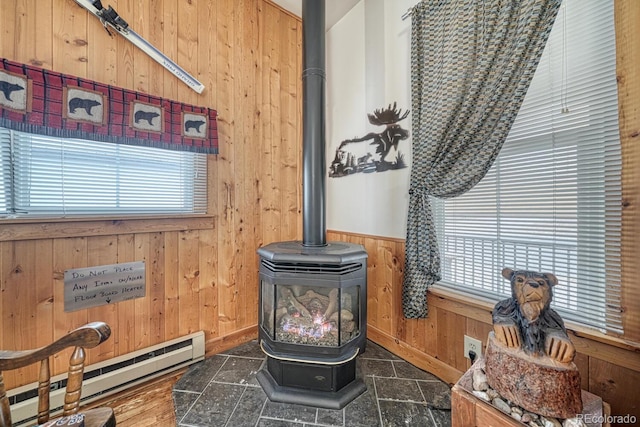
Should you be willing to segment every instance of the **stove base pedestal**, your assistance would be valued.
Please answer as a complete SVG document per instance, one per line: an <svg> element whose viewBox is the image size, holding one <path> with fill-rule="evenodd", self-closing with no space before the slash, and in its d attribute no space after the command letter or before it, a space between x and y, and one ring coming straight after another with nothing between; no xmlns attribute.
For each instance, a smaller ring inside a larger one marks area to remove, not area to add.
<svg viewBox="0 0 640 427"><path fill-rule="evenodd" d="M365 391L366 387L364 381L355 374L355 360L339 365L322 365L297 362L281 361L268 357L266 364L257 374L256 378L271 401L298 404L329 409L341 409Z"/></svg>

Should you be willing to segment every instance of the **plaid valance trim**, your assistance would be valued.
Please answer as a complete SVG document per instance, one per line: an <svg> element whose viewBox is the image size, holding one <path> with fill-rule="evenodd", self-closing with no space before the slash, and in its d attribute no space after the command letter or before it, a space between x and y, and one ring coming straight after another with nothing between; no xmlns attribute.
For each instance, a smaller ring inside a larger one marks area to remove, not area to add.
<svg viewBox="0 0 640 427"><path fill-rule="evenodd" d="M131 145L147 146L173 150L218 154L217 112L213 109L193 106L76 77L6 60L0 58L0 126L20 131L57 137L76 138Z"/></svg>

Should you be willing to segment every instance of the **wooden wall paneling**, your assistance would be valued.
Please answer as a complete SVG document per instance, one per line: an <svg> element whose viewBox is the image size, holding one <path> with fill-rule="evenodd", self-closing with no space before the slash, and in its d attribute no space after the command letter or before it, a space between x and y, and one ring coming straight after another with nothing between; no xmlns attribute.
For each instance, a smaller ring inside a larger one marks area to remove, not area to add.
<svg viewBox="0 0 640 427"><path fill-rule="evenodd" d="M628 414L635 416L636 421L640 419L640 400L638 396L637 388L640 383L640 371L631 370L591 356L589 366L589 391L601 397L611 405L611 411L612 415L624 416ZM626 425L621 423L617 425Z"/></svg>
<svg viewBox="0 0 640 427"><path fill-rule="evenodd" d="M54 315L53 328L53 340L57 339L69 332L87 323L89 319L87 309L68 312L64 312L64 270L88 267L88 252L87 239L83 237L75 238L54 239L52 256L53 260L54 290L53 294L54 298L53 311ZM70 348L54 359L52 369L52 376L66 371L71 350Z"/></svg>
<svg viewBox="0 0 640 427"><path fill-rule="evenodd" d="M162 37L163 53L174 60L177 58L177 15L178 1L162 1ZM163 70L162 74L163 80L163 84L162 93L165 98L170 99L177 99L177 86L182 83L173 75Z"/></svg>
<svg viewBox="0 0 640 427"><path fill-rule="evenodd" d="M640 348L627 345L623 347L609 343L603 342L583 336L582 334L572 330L568 330L569 336L577 351L593 357L608 361L611 363L623 366L640 372Z"/></svg>
<svg viewBox="0 0 640 427"><path fill-rule="evenodd" d="M242 170L244 149L247 143L246 138L246 131L245 126L232 126L232 136L233 144L229 146L228 153L233 155L229 160L234 163L233 172L233 178L229 183L230 203L228 209L229 214L227 223L229 240L233 249L229 254L230 265L234 267L229 273L225 296L228 302L226 319L229 330L237 330L242 314L242 309L240 289L243 276L241 269L244 255L244 248L242 242L242 233L239 234L239 224L242 217L242 208L244 204L243 185L245 171ZM233 90L233 98L232 123L243 123L243 109L247 107L244 98L246 94L244 86L245 82L241 73L245 56L251 53L245 50L244 41L244 13L246 13L246 1L235 1L232 9L233 29L231 35L233 41L232 56L232 76L231 83Z"/></svg>
<svg viewBox="0 0 640 427"><path fill-rule="evenodd" d="M165 322L164 328L166 340L174 339L180 337L180 327L178 319L180 318L180 306L179 302L180 294L179 261L180 257L178 239L179 241L179 232L165 232L164 237L165 298L164 302Z"/></svg>
<svg viewBox="0 0 640 427"><path fill-rule="evenodd" d="M301 21L296 20L296 62L297 66L296 87L296 110L297 122L296 137L298 141L302 141L302 82L301 78L302 70L302 26ZM302 151L300 148L298 151L297 175L298 183L296 187L297 189L298 216L296 237L301 239L302 233L302 222L301 218L302 206ZM300 143L296 146L300 147Z"/></svg>
<svg viewBox="0 0 640 427"><path fill-rule="evenodd" d="M25 0L16 3L15 24L15 31L14 35L15 39L16 53L18 61L25 63L31 63L36 54L36 46L39 40L36 31L36 15L28 13L30 7L34 6L33 0Z"/></svg>
<svg viewBox="0 0 640 427"><path fill-rule="evenodd" d="M150 233L149 238L149 258L146 268L150 270L149 280L146 287L150 305L149 317L150 321L150 343L155 344L165 341L165 323L166 314L164 309L166 277L165 279L164 250L165 241L164 238L164 233ZM198 230L193 233L198 233Z"/></svg>
<svg viewBox="0 0 640 427"><path fill-rule="evenodd" d="M379 313L378 320L379 322L378 327L388 333L395 333L393 326L393 321L396 317L394 309L395 309L392 281L393 274L392 257L389 245L383 244L378 244L376 254L377 265L376 280L377 298Z"/></svg>
<svg viewBox="0 0 640 427"><path fill-rule="evenodd" d="M119 61L118 42L122 37L117 35L110 36L100 21L92 16L90 16L88 11L81 10L87 15L87 63L88 67L87 74L87 78L106 84L117 85L118 80L117 65ZM119 8L116 0L107 3L119 12Z"/></svg>
<svg viewBox="0 0 640 427"><path fill-rule="evenodd" d="M151 90L152 81L155 80L155 87L159 86L158 81L165 70L161 67L156 67L157 63L144 52L136 47L133 51L134 59L135 90L148 94L154 94ZM153 44L150 39L152 34L150 29L156 24L151 20L159 15L150 13L150 1L134 1L129 3L131 11L129 25L142 37ZM162 52L163 45L157 46Z"/></svg>
<svg viewBox="0 0 640 427"><path fill-rule="evenodd" d="M298 84L301 80L301 70L302 66L298 53L300 49L299 39L301 32L299 32L299 21L281 13L279 15L281 23L279 28L280 50L282 56L280 71L281 82L280 101L280 112L282 151L282 167L280 171L282 192L281 209L283 221L281 225L282 239L290 241L301 237L301 182L302 178L301 163L302 129L298 109L300 99L297 97L298 91Z"/></svg>
<svg viewBox="0 0 640 427"><path fill-rule="evenodd" d="M220 336L219 319L219 288L218 284L219 266L217 254L218 248L217 234L219 227L216 215L212 220L212 229L200 232L199 249L200 283L200 307L201 313L199 323L199 329L204 331L206 339L210 341ZM198 28L198 38L202 41L207 40L207 43L198 43L198 54L200 58L198 72L198 76L205 86L204 94L208 103L220 113L218 102L218 91L219 87L217 79L219 63L218 58L218 2L206 2L206 8L200 5ZM207 159L207 185L209 189L216 189L219 178L218 171L217 156L209 155ZM207 199L207 213L216 214L219 206L218 191L209 191ZM221 145L224 143L220 132L219 136Z"/></svg>
<svg viewBox="0 0 640 427"><path fill-rule="evenodd" d="M215 228L212 230L202 230L199 234L199 249L198 247L200 276L199 277L199 301L200 303L199 330L204 330L206 339L210 340L219 337L218 316L218 297L217 274L218 269L216 253L217 249L217 232Z"/></svg>
<svg viewBox="0 0 640 427"><path fill-rule="evenodd" d="M197 45L198 67L194 72L194 76L204 84L205 88L200 98L200 103L211 107L215 109L217 104L216 100L217 86L216 76L217 60L217 21L216 17L217 13L217 2L198 2L198 15L197 19L198 39L199 41Z"/></svg>
<svg viewBox="0 0 640 427"><path fill-rule="evenodd" d="M424 351L425 344L424 343L426 335L425 325L421 324L427 319L403 319L401 328L398 329L397 334L398 338L417 350ZM435 317L431 316L432 320Z"/></svg>
<svg viewBox="0 0 640 427"><path fill-rule="evenodd" d="M382 308L379 299L379 294L378 289L379 285L379 281L377 277L378 254L376 249L377 245L375 239L365 239L364 243L364 247L367 253L367 321L368 325L381 329L382 320L381 312ZM336 234L328 233L327 240L337 240Z"/></svg>
<svg viewBox="0 0 640 427"><path fill-rule="evenodd" d="M266 2L258 1L257 46L257 57L255 66L256 82L256 104L255 108L256 142L259 161L259 173L254 184L257 192L256 208L260 213L260 228L258 229L260 246L271 243L276 240L273 234L272 193L272 180L271 167L272 163L269 124L271 117L271 111L269 107L269 78L266 70L269 70L269 62L270 36L268 32L270 16Z"/></svg>
<svg viewBox="0 0 640 427"><path fill-rule="evenodd" d="M135 90L134 61L134 52L137 48L130 42L123 37L114 34L112 41L116 43L117 49L117 63L116 67L117 85L120 87L132 90ZM131 2L128 0L119 0L117 12L123 16L132 16ZM100 62L98 61L96 65L97 67Z"/></svg>
<svg viewBox="0 0 640 427"><path fill-rule="evenodd" d="M218 252L219 248L218 235L218 217L214 216L211 221L211 229L201 231L199 240L200 292L200 310L199 329L204 331L206 339L209 342L220 336L219 319L219 288L218 283L219 273ZM199 5L198 38L202 41L207 39L208 43L198 43L199 64L198 77L205 86L204 95L208 103L220 113L217 100L219 86L217 81L218 67L222 65L218 61L218 2L206 2L206 8L202 10L203 4ZM219 177L217 155L208 155L207 160L207 189L217 189ZM212 215L217 214L219 204L218 191L209 191L207 197L207 212ZM219 135L221 145L225 143L220 134Z"/></svg>
<svg viewBox="0 0 640 427"><path fill-rule="evenodd" d="M460 357L456 350L460 348L459 342L463 342L463 335L466 328L466 320L463 316L435 307L430 307L429 312L429 316L436 315L438 327L437 331L437 344L435 356L446 363L462 371L466 370L466 364L459 364L458 362L462 356L460 351Z"/></svg>
<svg viewBox="0 0 640 427"><path fill-rule="evenodd" d="M110 324L112 331L112 335L110 339L114 341L116 352L119 356L135 351L135 338L132 333L135 329L135 319L136 315L135 310L136 303L134 298L133 300L124 301L117 303L117 319L115 324ZM117 241L118 263L136 262L135 245L135 234L118 234Z"/></svg>
<svg viewBox="0 0 640 427"><path fill-rule="evenodd" d="M250 53L244 65L247 75L251 77L251 91L249 95L250 103L247 107L245 118L250 124L250 136L245 147L244 168L247 174L245 178L245 210L241 227L244 234L246 243L243 273L244 291L243 295L245 315L241 323L242 327L247 327L258 323L259 299L258 258L256 250L264 244L262 233L262 218L260 180L264 174L265 164L261 156L252 155L248 153L261 153L266 140L262 139L261 112L261 105L264 99L264 83L260 74L264 68L258 65L262 60L264 44L262 37L265 20L265 4L261 2L255 2L250 6L249 22L253 28L245 35L251 38L248 49Z"/></svg>
<svg viewBox="0 0 640 427"><path fill-rule="evenodd" d="M118 263L118 249L117 238L114 236L96 236L87 238L87 263L89 267L116 264ZM118 305L114 303L88 309L88 317L89 321L103 321L109 325L113 325L117 324L118 318ZM114 339L109 339L100 345L87 351L87 364L95 363L99 361L107 359L116 355L116 347Z"/></svg>
<svg viewBox="0 0 640 427"><path fill-rule="evenodd" d="M2 326L0 329L0 349L13 350L14 342L14 335L11 329L6 327L10 323L6 319L11 319L11 312L10 304L11 298L9 289L12 267L11 263L13 247L13 242L0 242L0 321ZM11 384L11 380L15 383L15 371L8 371L3 373L5 385Z"/></svg>
<svg viewBox="0 0 640 427"><path fill-rule="evenodd" d="M57 1L52 13L53 19L53 44L52 48L53 56L53 68L58 72L70 74L81 77L86 77L87 73L88 50L87 43L87 32L88 12L83 9L72 0L64 0L62 1ZM29 13L37 13L35 10Z"/></svg>
<svg viewBox="0 0 640 427"><path fill-rule="evenodd" d="M619 115L622 161L622 195L623 201L621 243L622 254L621 267L623 318L624 337L632 341L640 342L640 286L638 286L637 261L640 251L640 166L640 84L640 33L637 26L640 21L640 2L629 0L616 0L614 4L614 13L616 29L616 48Z"/></svg>
<svg viewBox="0 0 640 427"><path fill-rule="evenodd" d="M4 315L2 322L10 332L5 338L6 349L15 350L26 350L38 347L38 340L36 336L38 332L37 312L33 309L37 307L36 274L37 267L35 242L15 242L12 246L5 261L6 271L3 272L6 282L4 293L3 309ZM29 366L24 368L16 370L13 374L15 381L37 378L38 366ZM4 380L9 381L10 377Z"/></svg>
<svg viewBox="0 0 640 427"><path fill-rule="evenodd" d="M395 315L394 318L396 334L399 336L408 332L407 321L409 320L404 318L403 314L402 299L402 290L403 274L405 262L404 246L404 242L394 239L393 240L393 258L394 272L392 280L392 292L394 300L394 313L399 313L399 315ZM425 336L425 347L427 344L428 336ZM428 334L429 328L426 329Z"/></svg>
<svg viewBox="0 0 640 427"><path fill-rule="evenodd" d="M198 69L198 59L197 55L198 35L197 21L198 11L198 3L191 0L178 0L177 21L177 59L173 59L184 69L192 75L194 75ZM178 89L179 99L190 104L197 105L200 96L186 85L180 82Z"/></svg>
<svg viewBox="0 0 640 427"><path fill-rule="evenodd" d="M136 350L150 346L152 344L150 335L151 331L150 316L151 311L150 296L151 270L149 267L152 261L150 255L150 242L148 233L139 233L134 235L134 255L135 261L145 261L145 274L146 292L144 298L138 298L134 299L135 320L135 325L133 330L134 342L134 349Z"/></svg>
<svg viewBox="0 0 640 427"><path fill-rule="evenodd" d="M2 25L0 28L0 33L3 37L0 37L0 49L2 49L0 53L0 58L17 58L16 52L17 48L15 35L16 31L17 0L6 0L0 2L0 16L2 16Z"/></svg>
<svg viewBox="0 0 640 427"><path fill-rule="evenodd" d="M54 281L53 274L53 260L52 256L53 248L53 239L43 239L34 242L35 248L34 262L35 264L35 277L33 283L37 305L35 309L36 331L36 347L41 347L53 342L53 334L51 326L53 323L53 285Z"/></svg>
<svg viewBox="0 0 640 427"><path fill-rule="evenodd" d="M264 24L262 54L262 106L261 113L263 148L263 155L260 159L263 163L263 171L261 197L263 202L262 223L263 243L268 244L282 240L281 184L280 179L283 168L280 137L279 130L280 126L279 109L280 98L278 92L280 87L279 70L279 44L276 37L280 25L279 14L275 8L263 2L264 18Z"/></svg>
<svg viewBox="0 0 640 427"><path fill-rule="evenodd" d="M199 319L201 308L199 298L199 288L200 290L199 278L200 272L198 264L199 258L199 241L198 243L199 233L196 231L186 231L180 233L178 243L178 250L180 257L178 266L179 294L179 314L178 318L179 328L179 333L181 336L196 332L199 325Z"/></svg>
<svg viewBox="0 0 640 427"><path fill-rule="evenodd" d="M241 162L242 167L236 169L236 188L237 214L235 218L236 239L240 250L238 257L238 273L236 286L238 310L236 327L241 328L257 324L258 303L257 298L257 257L256 253L259 243L255 232L260 223L254 207L258 197L256 181L260 173L255 171L259 168L260 159L250 154L255 147L259 149L261 142L257 140L258 133L255 113L257 100L256 90L258 77L255 71L255 65L258 58L258 16L257 1L248 0L238 3L241 18L238 23L237 34L243 53L237 56L238 73L239 77L233 80L239 84L238 88L240 109L235 112L239 121L248 125L237 127L236 161Z"/></svg>
<svg viewBox="0 0 640 427"><path fill-rule="evenodd" d="M149 22L146 29L148 34L147 40L158 49L164 53L164 25L163 21L164 17L164 12L163 5L166 0L151 0L147 3ZM150 58L148 59L149 69L149 76L148 93L154 96L159 96L163 94L165 73L175 79L175 77L155 61Z"/></svg>
<svg viewBox="0 0 640 427"><path fill-rule="evenodd" d="M37 37L36 35L37 41L35 48L34 56L30 60L30 64L47 69L52 69L53 57L52 55L53 37ZM37 2L38 11L35 15L35 27L38 34L51 34L53 27L53 6L50 2L39 0L33 0L34 4ZM35 10L31 8L28 13L31 14L30 10Z"/></svg>
<svg viewBox="0 0 640 427"><path fill-rule="evenodd" d="M219 179L215 190L218 194L218 219L220 226L218 230L218 255L219 265L224 267L219 270L219 326L221 335L225 335L234 331L236 318L235 289L236 278L234 218L235 214L235 147L237 140L234 130L236 106L235 58L241 48L236 46L235 31L239 13L234 13L234 0L223 0L218 3L217 23L218 47L218 69L217 80L219 84L218 98L219 124L220 135L224 143L221 147L217 165Z"/></svg>
<svg viewBox="0 0 640 427"><path fill-rule="evenodd" d="M433 292L429 292L427 302L429 308L434 307L438 307L448 311L454 312L481 322L492 324L492 315L491 317L492 308L488 309L473 303L473 298L469 297L461 296L459 300L454 300L437 295Z"/></svg>

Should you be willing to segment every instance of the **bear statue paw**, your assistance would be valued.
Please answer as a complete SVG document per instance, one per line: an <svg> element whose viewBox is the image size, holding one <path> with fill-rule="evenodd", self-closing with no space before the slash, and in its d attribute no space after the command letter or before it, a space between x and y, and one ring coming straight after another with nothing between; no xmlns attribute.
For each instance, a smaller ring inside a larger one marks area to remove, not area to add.
<svg viewBox="0 0 640 427"><path fill-rule="evenodd" d="M515 324L494 324L494 330L497 340L505 346L512 348L520 348L522 342L518 328Z"/></svg>
<svg viewBox="0 0 640 427"><path fill-rule="evenodd" d="M548 356L557 361L563 363L569 363L573 361L575 354L575 348L571 342L567 337L551 334L546 337L545 344L545 350Z"/></svg>

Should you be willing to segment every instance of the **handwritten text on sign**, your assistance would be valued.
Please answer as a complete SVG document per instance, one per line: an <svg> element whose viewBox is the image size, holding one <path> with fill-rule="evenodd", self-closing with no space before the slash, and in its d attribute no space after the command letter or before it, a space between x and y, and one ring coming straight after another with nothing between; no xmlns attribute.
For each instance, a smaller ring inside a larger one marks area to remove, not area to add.
<svg viewBox="0 0 640 427"><path fill-rule="evenodd" d="M145 282L145 265L144 261L133 262L68 270L64 272L64 311L68 312L143 297L146 291Z"/></svg>

